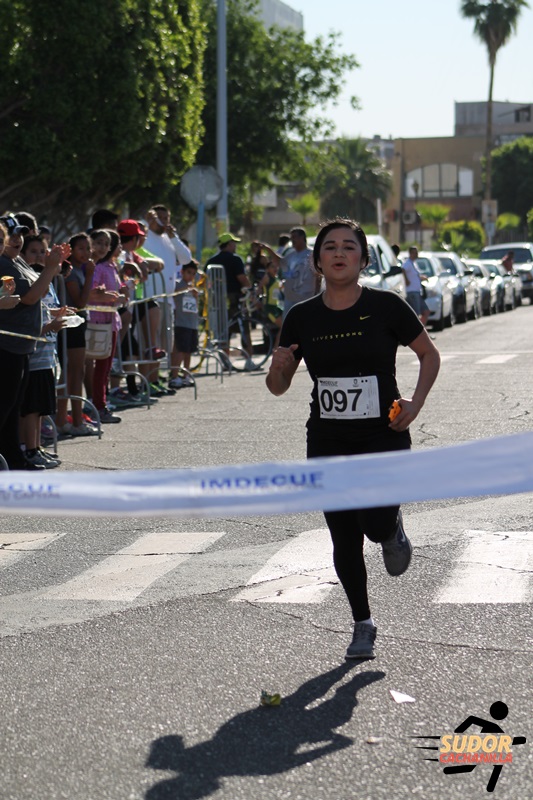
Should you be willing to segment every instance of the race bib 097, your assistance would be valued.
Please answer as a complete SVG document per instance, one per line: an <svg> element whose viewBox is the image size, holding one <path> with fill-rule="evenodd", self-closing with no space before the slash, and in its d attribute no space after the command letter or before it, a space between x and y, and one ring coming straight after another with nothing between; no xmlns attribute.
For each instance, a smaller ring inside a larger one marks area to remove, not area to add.
<svg viewBox="0 0 533 800"><path fill-rule="evenodd" d="M335 378L318 378L317 382L320 417L324 419L338 419L343 420L380 418L379 392L377 376L363 376L365 377Z"/></svg>

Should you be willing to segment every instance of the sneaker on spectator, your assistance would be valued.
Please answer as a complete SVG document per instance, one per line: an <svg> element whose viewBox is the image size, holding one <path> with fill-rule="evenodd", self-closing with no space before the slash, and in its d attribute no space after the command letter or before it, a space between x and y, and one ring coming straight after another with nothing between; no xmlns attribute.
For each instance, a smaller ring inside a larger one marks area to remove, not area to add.
<svg viewBox="0 0 533 800"><path fill-rule="evenodd" d="M139 405L139 402L137 398L132 396L127 392L121 389L115 389L108 393L108 406L113 410L116 408L131 408Z"/></svg>
<svg viewBox="0 0 533 800"><path fill-rule="evenodd" d="M165 393L157 383L152 383L152 381L149 385L150 396L153 397L161 397L165 395Z"/></svg>
<svg viewBox="0 0 533 800"><path fill-rule="evenodd" d="M110 375L116 377L125 377L127 373L124 372L121 368L118 359L113 359L112 366L110 371Z"/></svg>
<svg viewBox="0 0 533 800"><path fill-rule="evenodd" d="M43 458L52 461L56 461L59 466L61 462L58 456L58 452L51 452L47 450L43 447L39 447L38 450Z"/></svg>
<svg viewBox="0 0 533 800"><path fill-rule="evenodd" d="M253 371L257 368L256 367L255 363L252 358L248 358L245 363L245 370L248 371Z"/></svg>
<svg viewBox="0 0 533 800"><path fill-rule="evenodd" d="M156 347L152 347L145 350L145 354L144 355L145 359L158 360L162 359L166 357L166 351L160 348Z"/></svg>
<svg viewBox="0 0 533 800"><path fill-rule="evenodd" d="M27 451L25 454L25 459L28 464L37 465L42 465L46 469L51 469L55 468L59 466L59 462L53 459L48 459L43 456L39 449L38 449L31 453Z"/></svg>
<svg viewBox="0 0 533 800"><path fill-rule="evenodd" d="M112 412L107 406L102 409L98 410L99 417L102 424L116 423L120 423L122 421L120 417L112 413Z"/></svg>
<svg viewBox="0 0 533 800"><path fill-rule="evenodd" d="M81 422L80 426L71 426L70 431L70 435L76 437L89 436L93 436L98 435L98 430L94 427L85 422Z"/></svg>
<svg viewBox="0 0 533 800"><path fill-rule="evenodd" d="M169 380L168 386L173 389L178 389L182 388L185 384L184 383L184 379L180 377L176 377Z"/></svg>
<svg viewBox="0 0 533 800"><path fill-rule="evenodd" d="M165 384L164 380L162 378L158 378L158 379L155 383L165 395L170 395L172 396L176 394L176 389L172 388L169 384Z"/></svg>
<svg viewBox="0 0 533 800"><path fill-rule="evenodd" d="M188 387L196 385L195 384L195 380L191 377L193 376L185 375L182 380L183 380L183 385Z"/></svg>

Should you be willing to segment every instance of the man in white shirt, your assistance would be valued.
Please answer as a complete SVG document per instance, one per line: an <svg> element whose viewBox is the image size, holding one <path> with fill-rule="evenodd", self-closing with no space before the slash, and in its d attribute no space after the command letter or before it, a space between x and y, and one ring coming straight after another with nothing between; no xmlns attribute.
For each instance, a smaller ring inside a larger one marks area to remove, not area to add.
<svg viewBox="0 0 533 800"><path fill-rule="evenodd" d="M175 229L170 222L170 212L164 205L155 205L147 212L147 220L149 228L145 244L146 249L164 261L163 275L165 282L165 291L170 294L174 292L176 280L180 266L189 263L192 258L191 251L181 240Z"/></svg>
<svg viewBox="0 0 533 800"><path fill-rule="evenodd" d="M418 249L413 246L409 248L409 257L402 263L402 269L406 285L407 301L420 318L423 310L422 299L422 287L420 274L416 264L416 260L418 256Z"/></svg>

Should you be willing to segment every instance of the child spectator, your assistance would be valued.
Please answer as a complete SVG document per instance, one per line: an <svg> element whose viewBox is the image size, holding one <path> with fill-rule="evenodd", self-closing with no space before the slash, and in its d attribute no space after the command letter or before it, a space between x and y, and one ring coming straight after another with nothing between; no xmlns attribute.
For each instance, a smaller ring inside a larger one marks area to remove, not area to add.
<svg viewBox="0 0 533 800"><path fill-rule="evenodd" d="M121 249L120 236L113 230L96 230L91 232L91 238L93 246L93 253L98 260L92 278L92 289L98 291L103 291L102 299L98 302L116 306L124 301L125 297L122 293L121 283L117 270L116 258L120 255ZM91 312L91 322L98 324L112 323L112 342L111 351L108 357L95 360L92 385L92 401L98 412L101 423L121 423L121 418L113 413L107 406L107 386L117 343L118 333L121 328L121 320L118 312L114 309L109 312Z"/></svg>
<svg viewBox="0 0 533 800"><path fill-rule="evenodd" d="M40 464L47 469L59 466L61 462L56 458L57 454L50 454L40 445L41 416L55 415L56 411L55 367L57 362L56 347L57 332L65 325L66 308L61 306L52 283L41 302L42 314L42 335L47 339L46 343L37 341L35 351L29 356L29 376L21 406L21 440L25 445L25 456L27 461L34 465ZM30 235L25 237L21 253L26 261L39 275L44 268L47 248L41 236Z"/></svg>
<svg viewBox="0 0 533 800"><path fill-rule="evenodd" d="M198 292L193 286L198 266L197 262L192 261L182 267L181 278L176 284L176 291L182 291L184 294L177 294L174 299L175 307L175 324L174 328L176 353L176 359L172 366L171 375L169 386L174 389L192 385L195 381L187 374L182 377L179 376L179 367L183 364L186 370L190 369L191 354L198 349L198 325L199 319L197 298Z"/></svg>
<svg viewBox="0 0 533 800"><path fill-rule="evenodd" d="M66 332L66 378L67 394L76 396L71 398L72 422L67 420L67 398L60 395L57 401L56 425L59 434L75 436L97 435L97 429L83 418L81 395L83 391L83 386L85 363L85 341L86 323L74 328L68 328ZM86 319L85 305L89 302L95 265L91 257L91 244L89 236L85 233L77 233L69 241L72 251L69 259L72 269L65 281L66 297L68 305L76 309L78 314Z"/></svg>
<svg viewBox="0 0 533 800"><path fill-rule="evenodd" d="M279 278L279 265L270 260L267 264L265 274L258 286L258 295L264 292L263 308L270 324L276 328L276 338L274 343L274 347L278 347L282 324L283 308L283 303L281 285Z"/></svg>

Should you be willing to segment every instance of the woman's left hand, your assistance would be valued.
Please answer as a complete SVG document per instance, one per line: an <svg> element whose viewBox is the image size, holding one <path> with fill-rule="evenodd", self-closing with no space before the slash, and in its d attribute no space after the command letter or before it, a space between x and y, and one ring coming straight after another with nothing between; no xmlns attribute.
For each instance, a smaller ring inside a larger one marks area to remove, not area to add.
<svg viewBox="0 0 533 800"><path fill-rule="evenodd" d="M404 432L416 418L418 415L421 409L414 401L405 398L401 398L397 401L401 404L401 411L392 422L390 422L389 427L397 432Z"/></svg>

